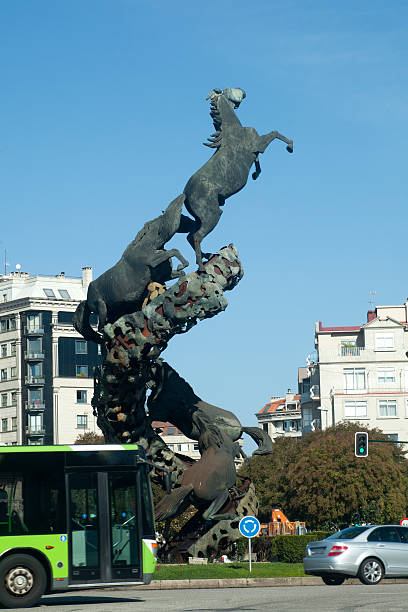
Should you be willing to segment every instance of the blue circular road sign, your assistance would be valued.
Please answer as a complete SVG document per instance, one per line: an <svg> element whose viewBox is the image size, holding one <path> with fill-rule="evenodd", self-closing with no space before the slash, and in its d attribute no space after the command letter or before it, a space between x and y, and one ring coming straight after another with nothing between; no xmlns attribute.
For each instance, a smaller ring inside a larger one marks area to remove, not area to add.
<svg viewBox="0 0 408 612"><path fill-rule="evenodd" d="M248 538L251 538L257 536L260 530L260 524L259 520L255 517L251 516L246 516L241 519L239 523L239 530L242 535Z"/></svg>

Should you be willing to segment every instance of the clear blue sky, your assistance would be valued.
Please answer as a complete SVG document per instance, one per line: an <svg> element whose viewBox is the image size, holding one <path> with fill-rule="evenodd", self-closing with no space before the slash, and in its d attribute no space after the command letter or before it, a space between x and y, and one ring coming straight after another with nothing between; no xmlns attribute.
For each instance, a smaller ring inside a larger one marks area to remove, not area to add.
<svg viewBox="0 0 408 612"><path fill-rule="evenodd" d="M145 221L154 217L181 191L190 175L207 160L211 152L200 144L213 131L205 98L212 87L240 86L248 93L238 112L243 124L254 127L261 133L276 129L295 140L295 153L289 156L282 143L274 142L261 158L262 176L227 202L221 222L205 242L205 250L216 250L231 240L236 244L245 268L245 278L229 296L228 311L173 340L164 356L204 399L236 412L245 424L255 425L254 413L273 395L296 388L297 368L313 348L314 321L340 325L362 323L369 304L369 290L377 290L377 304L402 303L407 296L407 162L408 72L407 2L390 0L330 1L284 0L226 1L68 0L2 0L0 7L1 135L0 139L1 249L7 248L10 270L18 263L30 273L79 275L82 265L92 265L97 276L114 263ZM194 257L183 236L173 241L193 263Z"/></svg>

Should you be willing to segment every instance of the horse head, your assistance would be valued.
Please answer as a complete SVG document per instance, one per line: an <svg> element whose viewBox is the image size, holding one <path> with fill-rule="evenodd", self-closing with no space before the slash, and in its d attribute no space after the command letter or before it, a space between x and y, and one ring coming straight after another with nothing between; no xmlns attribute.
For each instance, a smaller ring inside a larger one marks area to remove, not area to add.
<svg viewBox="0 0 408 612"><path fill-rule="evenodd" d="M223 90L216 88L211 90L206 99L214 100L216 101L222 95L231 105L233 109L237 109L240 105L242 101L246 96L246 94L244 90L240 88L226 88Z"/></svg>

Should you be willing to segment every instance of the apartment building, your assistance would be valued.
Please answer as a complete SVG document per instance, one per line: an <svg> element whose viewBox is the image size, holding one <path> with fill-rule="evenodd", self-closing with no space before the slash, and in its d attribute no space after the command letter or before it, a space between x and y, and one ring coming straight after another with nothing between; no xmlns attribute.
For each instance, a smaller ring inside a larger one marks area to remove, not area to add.
<svg viewBox="0 0 408 612"><path fill-rule="evenodd" d="M302 414L301 409L300 394L296 395L289 389L284 397L272 397L268 403L260 410L256 414L259 427L269 434L273 441L279 437L302 437Z"/></svg>
<svg viewBox="0 0 408 612"><path fill-rule="evenodd" d="M79 301L86 298L87 288L92 279L92 268L84 267L80 278L66 277L64 273L54 276L33 276L20 270L0 276L0 443L9 445L22 444L59 444L72 443L80 433L87 431L99 432L91 405L93 390L93 368L101 362L100 347L94 343L85 341L73 328L72 317Z"/></svg>
<svg viewBox="0 0 408 612"><path fill-rule="evenodd" d="M349 326L325 326L320 322L315 324L315 344L318 355L318 361L307 368L316 382L319 393L320 410L322 419L320 427L325 428L341 421L357 421L369 427L377 427L395 440L408 440L408 299L405 304L394 306L380 306L367 313L367 321L361 325Z"/></svg>

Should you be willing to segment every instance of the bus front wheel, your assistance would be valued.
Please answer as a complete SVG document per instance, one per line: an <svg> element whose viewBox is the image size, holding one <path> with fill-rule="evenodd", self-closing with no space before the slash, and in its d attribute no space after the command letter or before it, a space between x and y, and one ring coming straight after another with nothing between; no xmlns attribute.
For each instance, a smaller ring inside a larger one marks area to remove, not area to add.
<svg viewBox="0 0 408 612"><path fill-rule="evenodd" d="M37 603L44 593L46 586L46 574L43 565L35 558L29 555L23 554L16 554L8 557L0 562L0 604L7 608L15 608L30 607Z"/></svg>

